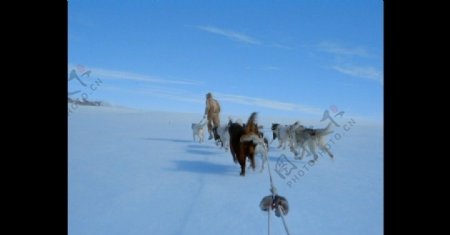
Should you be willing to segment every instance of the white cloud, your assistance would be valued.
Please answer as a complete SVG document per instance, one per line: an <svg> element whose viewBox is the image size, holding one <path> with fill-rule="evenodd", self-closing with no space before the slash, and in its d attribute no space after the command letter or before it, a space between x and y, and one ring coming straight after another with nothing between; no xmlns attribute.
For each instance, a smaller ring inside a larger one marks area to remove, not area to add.
<svg viewBox="0 0 450 235"><path fill-rule="evenodd" d="M336 43L324 41L324 42L319 43L317 47L318 47L319 50L327 52L335 55L348 56L353 56L370 57L369 53L363 48L361 47L356 47L352 48L344 47Z"/></svg>
<svg viewBox="0 0 450 235"><path fill-rule="evenodd" d="M278 101L261 98L251 97L231 94L215 93L215 97L220 101L244 105L255 106L276 110L291 111L297 111L309 114L320 115L324 112L322 109L317 108L304 105ZM156 97L184 102L203 104L204 100L203 95L182 89L177 89L162 87L151 87L135 89L127 88L107 87L108 90L125 93L129 93L134 95L139 94L147 96Z"/></svg>
<svg viewBox="0 0 450 235"><path fill-rule="evenodd" d="M227 30L211 26L195 26L199 29L207 32L216 34L227 37L227 38L240 42L257 45L261 45L262 43L258 40L250 36L246 35L245 34L229 30Z"/></svg>
<svg viewBox="0 0 450 235"><path fill-rule="evenodd" d="M362 47L345 47L337 43L332 42L328 41L321 41L317 46L318 50L332 54L335 57L336 65L331 66L332 69L344 74L360 78L378 81L383 83L383 73L379 70L374 67L370 66L354 66L352 61L357 59L353 57L359 56L357 57L373 58L374 56L369 53Z"/></svg>
<svg viewBox="0 0 450 235"><path fill-rule="evenodd" d="M172 84L201 85L202 83L198 81L170 80L157 78L157 77L121 71L96 68L85 68L92 71L92 76L98 77L102 79L106 78L119 79L148 82L152 84L148 86L137 88L131 88L127 86L120 86L113 84L106 84L102 85L102 89L112 92L127 93L135 95L138 94L148 96L158 97L170 100L174 100L182 102L197 103L202 104L204 101L203 96L183 88L177 88L173 86L166 86ZM217 93L216 96L222 101L226 101L232 103L261 107L275 110L296 111L317 115L321 115L323 110L321 109L304 105L260 98L229 94L225 94ZM264 69L278 70L279 67L269 66ZM69 66L70 70L76 66Z"/></svg>
<svg viewBox="0 0 450 235"><path fill-rule="evenodd" d="M173 100L184 102L198 103L202 103L203 104L205 102L202 95L195 94L186 90L160 87L157 87L153 88L143 88L136 91L140 93L146 95L158 97Z"/></svg>
<svg viewBox="0 0 450 235"><path fill-rule="evenodd" d="M310 114L319 115L324 111L318 108L297 104L272 100L261 98L250 97L238 95L228 94L217 94L221 100L230 102L235 103L261 107L278 110L293 111L298 111Z"/></svg>
<svg viewBox="0 0 450 235"><path fill-rule="evenodd" d="M286 45L281 43L268 43L260 41L260 40L245 34L238 32L230 30L220 28L212 26L204 26L200 25L198 26L194 26L195 28L211 33L223 36L232 40L237 41L243 43L245 43L273 48L275 48L289 50L295 49L295 47Z"/></svg>
<svg viewBox="0 0 450 235"><path fill-rule="evenodd" d="M203 83L199 81L185 80L177 80L165 79L153 76L146 75L135 73L124 71L120 71L107 69L97 68L86 68L92 71L92 75L95 75L95 77L106 78L119 79L145 82L163 84L168 84L191 85L202 85ZM75 66L69 65L69 68L75 68Z"/></svg>
<svg viewBox="0 0 450 235"><path fill-rule="evenodd" d="M278 43L274 43L268 46L281 49L287 49L289 50L296 49L292 46L290 46Z"/></svg>
<svg viewBox="0 0 450 235"><path fill-rule="evenodd" d="M383 80L383 76L382 72L372 67L368 67L348 66L345 67L343 66L336 65L331 67L337 71L351 76L374 80L382 82Z"/></svg>

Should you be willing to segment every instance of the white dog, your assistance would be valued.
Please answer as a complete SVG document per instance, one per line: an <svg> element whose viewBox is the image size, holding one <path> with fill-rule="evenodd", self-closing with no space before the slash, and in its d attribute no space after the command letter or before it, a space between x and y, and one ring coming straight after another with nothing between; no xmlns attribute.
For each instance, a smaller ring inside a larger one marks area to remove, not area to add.
<svg viewBox="0 0 450 235"><path fill-rule="evenodd" d="M267 161L269 148L269 144L267 138L264 137L263 139L263 143L262 144L259 140L257 145L255 148L255 156L258 155L260 155L262 160L261 169L260 171L262 172L264 168L264 165Z"/></svg>
<svg viewBox="0 0 450 235"><path fill-rule="evenodd" d="M206 124L205 119L203 119L198 123L192 123L191 127L193 132L193 140L196 141L196 135L198 138L199 143L204 143L204 136L205 128Z"/></svg>
<svg viewBox="0 0 450 235"><path fill-rule="evenodd" d="M333 159L334 156L326 146L324 140L325 136L332 133L331 126L331 122L324 128L320 129L316 129L306 128L302 125L298 125L294 130L294 143L291 147L291 151L295 154L297 160L303 158L306 146L310 149L309 150L314 156L314 160L310 161L315 161L319 158L316 151L316 147L324 151ZM301 147L303 150L301 156L297 158L298 152L296 151L296 147Z"/></svg>

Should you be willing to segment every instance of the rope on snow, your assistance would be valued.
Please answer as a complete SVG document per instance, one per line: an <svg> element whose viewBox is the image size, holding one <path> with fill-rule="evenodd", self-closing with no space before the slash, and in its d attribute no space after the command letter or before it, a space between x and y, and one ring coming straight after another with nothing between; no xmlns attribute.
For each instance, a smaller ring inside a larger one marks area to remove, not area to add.
<svg viewBox="0 0 450 235"><path fill-rule="evenodd" d="M286 233L290 235L284 216L289 212L289 205L287 200L285 197L278 195L277 190L273 182L270 165L267 154L268 150L262 138L253 138L253 142L257 144L262 144L264 147L264 157L267 161L270 180L270 189L271 195L266 196L262 199L260 203L260 207L262 211L268 211L268 234L270 235L270 211L274 209L276 217L281 217Z"/></svg>

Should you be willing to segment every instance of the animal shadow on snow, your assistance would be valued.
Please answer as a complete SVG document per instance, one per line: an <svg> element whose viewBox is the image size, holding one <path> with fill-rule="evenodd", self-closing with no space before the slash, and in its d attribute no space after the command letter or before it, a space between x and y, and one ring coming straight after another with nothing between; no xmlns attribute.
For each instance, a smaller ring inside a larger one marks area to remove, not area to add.
<svg viewBox="0 0 450 235"><path fill-rule="evenodd" d="M163 138L147 137L149 138L144 138L144 140L157 141L173 142L182 143L188 143L192 142L192 140L188 140L176 139L167 138Z"/></svg>
<svg viewBox="0 0 450 235"><path fill-rule="evenodd" d="M218 151L217 147L203 144L190 144L192 145L188 145L186 151L187 152L191 154L198 155L214 155L222 153L220 152L222 151Z"/></svg>
<svg viewBox="0 0 450 235"><path fill-rule="evenodd" d="M273 162L276 163L279 159L281 155L280 156L276 155L277 156L270 156L269 154L268 158L269 162ZM258 155L254 158L259 158L260 161L261 159L260 155Z"/></svg>
<svg viewBox="0 0 450 235"><path fill-rule="evenodd" d="M228 174L232 175L236 174L236 171L235 166L231 165L233 164L227 165L219 164L212 162L205 161L199 160L176 160L172 161L175 163L175 168L170 170L177 171L184 171L203 174L217 174L221 175Z"/></svg>

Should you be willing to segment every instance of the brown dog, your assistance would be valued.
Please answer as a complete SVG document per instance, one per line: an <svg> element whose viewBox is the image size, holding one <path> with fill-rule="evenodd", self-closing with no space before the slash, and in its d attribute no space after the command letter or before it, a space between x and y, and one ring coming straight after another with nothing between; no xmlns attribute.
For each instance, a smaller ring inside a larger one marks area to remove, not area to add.
<svg viewBox="0 0 450 235"><path fill-rule="evenodd" d="M239 162L241 169L240 175L245 177L246 161L247 156L250 160L252 169L255 169L255 161L254 159L256 143L253 143L253 141L249 141L241 140L241 137L244 137L254 135L259 136L259 132L256 123L257 112L253 112L249 118L247 124L244 126L239 125L241 124L229 122L229 129L228 129L230 136L230 151L232 156L235 163Z"/></svg>

